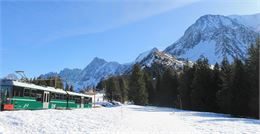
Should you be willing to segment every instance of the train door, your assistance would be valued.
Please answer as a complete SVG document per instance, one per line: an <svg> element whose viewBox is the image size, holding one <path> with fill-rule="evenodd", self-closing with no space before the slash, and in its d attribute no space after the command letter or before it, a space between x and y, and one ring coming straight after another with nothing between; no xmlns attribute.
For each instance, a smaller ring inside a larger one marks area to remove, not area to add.
<svg viewBox="0 0 260 134"><path fill-rule="evenodd" d="M43 109L48 109L49 107L50 93L45 91L44 90L43 101Z"/></svg>

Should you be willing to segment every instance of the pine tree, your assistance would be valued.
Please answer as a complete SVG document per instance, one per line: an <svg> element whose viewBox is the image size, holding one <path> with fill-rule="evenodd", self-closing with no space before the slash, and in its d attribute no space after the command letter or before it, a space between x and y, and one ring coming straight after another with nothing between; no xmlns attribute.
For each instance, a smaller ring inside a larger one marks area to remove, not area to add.
<svg viewBox="0 0 260 134"><path fill-rule="evenodd" d="M171 69L173 68L168 68L163 74L161 82L160 89L158 90L158 94L159 102L161 106L177 106L178 102L177 101L177 95L178 91L177 90L178 84L177 77L176 73Z"/></svg>
<svg viewBox="0 0 260 134"><path fill-rule="evenodd" d="M221 83L221 88L217 93L217 101L218 105L220 108L220 112L225 113L230 113L231 111L231 79L230 81L231 75L231 65L229 63L227 58L225 57L224 57L221 63L221 69L220 73Z"/></svg>
<svg viewBox="0 0 260 134"><path fill-rule="evenodd" d="M222 80L221 82L220 73L220 68L218 63L217 62L214 66L214 68L212 72L211 79L211 89L207 91L211 91L208 94L211 104L210 105L210 111L215 112L219 112L219 107L217 103L217 92L221 90Z"/></svg>
<svg viewBox="0 0 260 134"><path fill-rule="evenodd" d="M104 97L106 97L108 101L112 101L113 99L113 90L111 89L112 87L113 82L114 84L113 79L109 78L106 82L107 83L107 87L105 91L106 96Z"/></svg>
<svg viewBox="0 0 260 134"><path fill-rule="evenodd" d="M69 91L69 86L67 82L65 85L65 91Z"/></svg>
<svg viewBox="0 0 260 134"><path fill-rule="evenodd" d="M60 77L55 77L53 78L54 80L54 87L60 89L64 89L63 83Z"/></svg>
<svg viewBox="0 0 260 134"><path fill-rule="evenodd" d="M160 101L161 103L160 97L160 93L159 93L161 89L162 85L161 81L162 83L162 77L160 73L158 73L156 78L156 82L155 97L155 105L161 106L159 105L161 104Z"/></svg>
<svg viewBox="0 0 260 134"><path fill-rule="evenodd" d="M248 54L249 56L246 62L248 79L250 80L249 82L250 86L247 88L251 89L249 91L249 98L250 96L248 107L249 105L249 116L257 118L260 118L259 111L259 54L260 38L258 38L255 44L252 44L248 51Z"/></svg>
<svg viewBox="0 0 260 134"><path fill-rule="evenodd" d="M115 101L120 101L122 99L121 96L121 95L117 79L114 77L110 77L108 80L107 84L106 95L107 99L110 101L117 100Z"/></svg>
<svg viewBox="0 0 260 134"><path fill-rule="evenodd" d="M37 79L36 77L35 82L34 84L39 85L40 85L40 82L38 77Z"/></svg>
<svg viewBox="0 0 260 134"><path fill-rule="evenodd" d="M144 70L144 79L148 95L148 103L150 104L154 104L155 102L155 93L156 95L155 90L155 79L153 79L150 73L146 70L145 72Z"/></svg>
<svg viewBox="0 0 260 134"><path fill-rule="evenodd" d="M96 88L100 90L106 89L106 82L107 81L103 80L101 81L97 84Z"/></svg>
<svg viewBox="0 0 260 134"><path fill-rule="evenodd" d="M194 75L194 73L195 67L189 67L189 66L187 63L183 68L183 72L180 74L179 79L179 85L178 89L180 96L181 104L183 109L189 109L193 108L191 106L191 97L190 97L191 95L192 87L191 87Z"/></svg>
<svg viewBox="0 0 260 134"><path fill-rule="evenodd" d="M121 96L120 98L121 98L120 102L123 103L128 100L128 96L127 98L128 92L128 88L126 79L123 77L119 77L119 81L118 79L119 83L119 84Z"/></svg>
<svg viewBox="0 0 260 134"><path fill-rule="evenodd" d="M55 87L55 81L54 77L51 77L47 78L46 82L47 80L47 85L51 87Z"/></svg>
<svg viewBox="0 0 260 134"><path fill-rule="evenodd" d="M36 84L36 80L35 76L32 80L32 83L35 84Z"/></svg>
<svg viewBox="0 0 260 134"><path fill-rule="evenodd" d="M143 79L143 73L139 65L137 64L135 64L133 68L132 74L131 74L130 78L129 97L135 104L140 105L147 105L148 103L148 95L145 87L145 83Z"/></svg>
<svg viewBox="0 0 260 134"><path fill-rule="evenodd" d="M29 81L29 83L33 83L33 78L30 78Z"/></svg>
<svg viewBox="0 0 260 134"><path fill-rule="evenodd" d="M69 88L69 91L74 92L74 89L72 84Z"/></svg>
<svg viewBox="0 0 260 134"><path fill-rule="evenodd" d="M37 81L38 79L38 85L43 86L48 86L45 80L46 79L44 79L40 77L38 77Z"/></svg>
<svg viewBox="0 0 260 134"><path fill-rule="evenodd" d="M235 59L232 67L231 74L231 83L232 81L231 88L231 112L233 115L240 116L246 116L248 111L248 102L249 96L248 98L248 93L247 88L248 90L247 75L245 69L245 67L241 60L237 59Z"/></svg>
<svg viewBox="0 0 260 134"><path fill-rule="evenodd" d="M207 95L211 92L210 81L210 70L207 58L201 57L197 62L195 66L196 66L193 80L192 85L193 91L192 89L191 96L192 107L194 110L203 111L210 111L210 106L212 103L211 98Z"/></svg>
<svg viewBox="0 0 260 134"><path fill-rule="evenodd" d="M84 89L85 88L81 89L80 88L79 93L83 93L83 94L87 91Z"/></svg>

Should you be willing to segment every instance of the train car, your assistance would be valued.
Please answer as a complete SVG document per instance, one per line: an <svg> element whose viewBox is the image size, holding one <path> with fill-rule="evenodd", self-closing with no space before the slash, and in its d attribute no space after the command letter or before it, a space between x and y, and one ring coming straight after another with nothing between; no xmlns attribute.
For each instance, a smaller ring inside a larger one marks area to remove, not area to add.
<svg viewBox="0 0 260 134"><path fill-rule="evenodd" d="M92 106L92 96L73 92L65 91L61 89L56 89L52 87L45 87L23 82L11 80L0 80L0 110L23 110L27 109L30 110L47 109L68 108L91 108Z"/></svg>

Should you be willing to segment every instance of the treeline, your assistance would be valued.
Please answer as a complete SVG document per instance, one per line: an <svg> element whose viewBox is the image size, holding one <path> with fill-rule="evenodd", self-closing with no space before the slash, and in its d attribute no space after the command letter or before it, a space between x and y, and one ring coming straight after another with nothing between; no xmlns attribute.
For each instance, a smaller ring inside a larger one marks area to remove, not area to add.
<svg viewBox="0 0 260 134"><path fill-rule="evenodd" d="M248 59L242 60L235 58L232 63L229 63L228 59L224 58L220 65L216 63L213 69L209 64L207 58L202 57L195 62L192 66L187 63L183 68L181 72L177 72L171 68L164 68L159 65L154 64L149 68L141 68L138 64L134 65L131 75L125 76L112 77L99 83L97 88L106 90L106 96L108 100L114 100L123 102L128 101L132 101L136 104L141 105L146 105L165 106L179 108L189 110L215 112L230 114L234 116L259 118L259 48L260 42L258 39L255 44L251 45L248 51Z"/></svg>
<svg viewBox="0 0 260 134"><path fill-rule="evenodd" d="M116 77L111 77L104 81L102 81L97 85L97 89L102 90L102 89L106 89L106 98L111 101L114 100L122 102L128 101L128 88L129 90L128 83L128 76L120 76Z"/></svg>
<svg viewBox="0 0 260 134"><path fill-rule="evenodd" d="M51 77L45 78L39 77L26 80L26 82L36 84L34 85L47 86L52 87L65 90L68 91L74 91L74 90L72 85L68 85L66 82L65 87L62 80L60 77L57 77L53 76L55 77Z"/></svg>

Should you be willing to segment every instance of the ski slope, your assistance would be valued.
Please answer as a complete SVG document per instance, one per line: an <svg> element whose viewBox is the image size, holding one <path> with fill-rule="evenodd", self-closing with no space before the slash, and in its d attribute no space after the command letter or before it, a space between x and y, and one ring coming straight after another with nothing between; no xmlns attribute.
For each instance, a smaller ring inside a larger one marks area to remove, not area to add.
<svg viewBox="0 0 260 134"><path fill-rule="evenodd" d="M157 134L181 133L204 134L210 133L245 134L251 134L260 133L260 120L237 118L232 118L227 115L220 114L186 111L169 108L164 108L145 106L147 107L132 105L125 105L120 107L87 109L63 110L49 110L27 111L8 111L0 112L0 134L33 134L40 133L44 134L48 133L65 134L79 134L83 133L98 134L108 133L115 134L146 134L150 133Z"/></svg>

